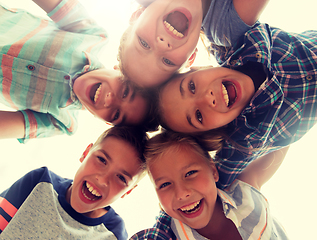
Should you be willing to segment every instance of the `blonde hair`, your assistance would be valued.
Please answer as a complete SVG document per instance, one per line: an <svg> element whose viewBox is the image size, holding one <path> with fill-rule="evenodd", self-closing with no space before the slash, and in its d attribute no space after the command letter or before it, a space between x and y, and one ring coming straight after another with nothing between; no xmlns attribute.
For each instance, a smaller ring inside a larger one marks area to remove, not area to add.
<svg viewBox="0 0 317 240"><path fill-rule="evenodd" d="M172 131L163 129L161 133L158 134L153 137L147 142L144 154L147 168L155 161L161 158L167 150L168 151L171 147L176 147L176 151L184 146L191 147L194 152L195 152L209 163L214 163L213 159L210 154L210 151L215 151L219 150L219 145L210 144L210 142L205 139L199 139L194 137L187 134L179 133Z"/></svg>

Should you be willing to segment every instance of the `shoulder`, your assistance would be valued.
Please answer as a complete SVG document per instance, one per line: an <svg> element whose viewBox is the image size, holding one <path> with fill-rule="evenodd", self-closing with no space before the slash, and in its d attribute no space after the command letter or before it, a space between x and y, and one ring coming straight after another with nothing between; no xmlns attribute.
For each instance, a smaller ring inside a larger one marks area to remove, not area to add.
<svg viewBox="0 0 317 240"><path fill-rule="evenodd" d="M119 239L127 239L128 235L126 229L125 224L122 218L117 214L113 208L109 206L108 208L107 206L107 211L105 219L104 224L107 228L109 230L114 233L118 240Z"/></svg>

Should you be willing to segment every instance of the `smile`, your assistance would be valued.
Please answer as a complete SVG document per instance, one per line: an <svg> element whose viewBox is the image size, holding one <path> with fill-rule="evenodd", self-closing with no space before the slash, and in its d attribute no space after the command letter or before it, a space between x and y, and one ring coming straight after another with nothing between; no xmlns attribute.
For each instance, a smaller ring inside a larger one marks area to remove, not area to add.
<svg viewBox="0 0 317 240"><path fill-rule="evenodd" d="M169 33L178 38L182 38L187 35L188 30L190 21L186 14L189 15L191 14L185 9L181 10L183 11L177 10L175 10L168 14L164 20L163 22L165 27Z"/></svg>
<svg viewBox="0 0 317 240"><path fill-rule="evenodd" d="M234 84L230 82L227 81L222 83L222 93L227 107L228 107L232 106L235 102L237 98L237 90Z"/></svg>
<svg viewBox="0 0 317 240"><path fill-rule="evenodd" d="M89 96L91 100L95 103L98 101L101 90L101 83L96 83L98 84L93 85L90 91L90 92Z"/></svg>
<svg viewBox="0 0 317 240"><path fill-rule="evenodd" d="M82 193L86 199L91 200L89 201L94 201L99 199L101 198L101 194L90 184L86 181L85 181L82 187Z"/></svg>
<svg viewBox="0 0 317 240"><path fill-rule="evenodd" d="M179 208L181 211L187 214L192 214L196 212L200 209L200 205L201 201L202 200L195 202L189 205Z"/></svg>

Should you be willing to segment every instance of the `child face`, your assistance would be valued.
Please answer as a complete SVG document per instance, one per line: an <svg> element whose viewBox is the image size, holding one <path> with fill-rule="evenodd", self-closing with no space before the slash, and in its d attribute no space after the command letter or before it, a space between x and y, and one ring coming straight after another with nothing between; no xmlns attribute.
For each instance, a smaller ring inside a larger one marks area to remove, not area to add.
<svg viewBox="0 0 317 240"><path fill-rule="evenodd" d="M162 90L160 94L160 105L162 110L163 118L168 127L175 131L184 132L195 132L206 131L226 125L235 119L247 105L254 94L254 87L252 79L246 75L237 71L221 67L215 67L179 75L170 81Z"/></svg>
<svg viewBox="0 0 317 240"><path fill-rule="evenodd" d="M111 136L105 138L101 143L94 146L89 150L88 154L85 158L81 158L82 163L75 176L71 188L68 190L70 194L70 204L77 212L86 214L91 217L98 217L104 214L104 207L105 207L112 203L135 185L141 173L140 166L141 164L136 151L129 143L123 140Z"/></svg>
<svg viewBox="0 0 317 240"><path fill-rule="evenodd" d="M122 60L123 66L128 77L137 84L143 87L150 87L158 85L166 80L183 65L193 52L196 46L199 36L202 19L202 7L201 0L156 0L146 8L134 24L130 33L125 43Z"/></svg>
<svg viewBox="0 0 317 240"><path fill-rule="evenodd" d="M145 117L148 107L147 100L140 95L140 93L136 92L133 86L127 82L122 81L122 78L119 71L113 70L99 69L84 74L77 78L74 83L73 89L79 100L92 114L102 119L115 125L121 124L125 124L133 125L141 123Z"/></svg>
<svg viewBox="0 0 317 240"><path fill-rule="evenodd" d="M175 146L170 147L160 158L155 160L150 164L149 169L151 179L155 187L160 202L164 210L168 215L181 221L194 229L200 229L206 226L210 221L213 214L217 198L217 190L215 182L218 181L218 173L214 165L207 164L207 161L198 154L188 145L184 145L179 149L175 148Z"/></svg>

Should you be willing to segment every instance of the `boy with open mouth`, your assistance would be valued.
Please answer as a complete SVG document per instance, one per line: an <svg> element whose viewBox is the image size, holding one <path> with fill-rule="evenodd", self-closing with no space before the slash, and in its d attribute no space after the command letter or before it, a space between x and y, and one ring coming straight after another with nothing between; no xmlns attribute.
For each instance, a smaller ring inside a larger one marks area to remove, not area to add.
<svg viewBox="0 0 317 240"><path fill-rule="evenodd" d="M288 148L278 150L252 162L226 190L219 190L216 185L219 180L218 169L207 151L217 150L207 142L203 142L198 139L187 135L166 131L152 138L148 141L145 153L147 169L151 180L155 188L162 210L153 228L141 231L132 236L130 240L139 240L146 239L161 240L176 239L180 240L211 239L237 239L241 240L254 239L288 239L284 229L274 218L271 214L267 200L260 192L261 186L276 172L283 160Z"/></svg>
<svg viewBox="0 0 317 240"><path fill-rule="evenodd" d="M124 75L139 86L148 88L157 86L168 80L173 74L192 64L196 56L196 46L202 29L208 39L213 43L228 46L236 42L237 38L246 31L255 23L266 4L267 0L255 1L226 0L220 1L213 0L209 1L205 0L136 0L143 6L132 15L130 21L130 25L122 37L118 55L120 68Z"/></svg>
<svg viewBox="0 0 317 240"><path fill-rule="evenodd" d="M80 158L81 164L75 175L73 180L61 177L50 171L45 167L31 171L17 181L9 188L0 195L1 216L0 221L0 238L5 239L30 239L34 238L47 239L89 239L102 238L126 240L128 236L122 219L111 206L113 202L131 192L144 175L144 165L143 151L147 136L144 130L136 127L129 127L125 126L119 127L115 126L104 132L95 143L89 145Z"/></svg>
<svg viewBox="0 0 317 240"><path fill-rule="evenodd" d="M123 81L123 77L118 70L105 69L97 57L101 52L108 39L107 32L94 21L87 13L85 8L76 0L34 0L47 14L51 20L35 16L23 10L11 9L0 5L0 32L1 36L0 51L0 102L17 111L0 111L0 138L16 138L21 142L25 142L30 139L53 136L60 134L72 135L78 127L78 115L80 110L87 109L94 115L104 121L117 125L142 125L149 111L151 102L146 95L137 90L133 85Z"/></svg>

